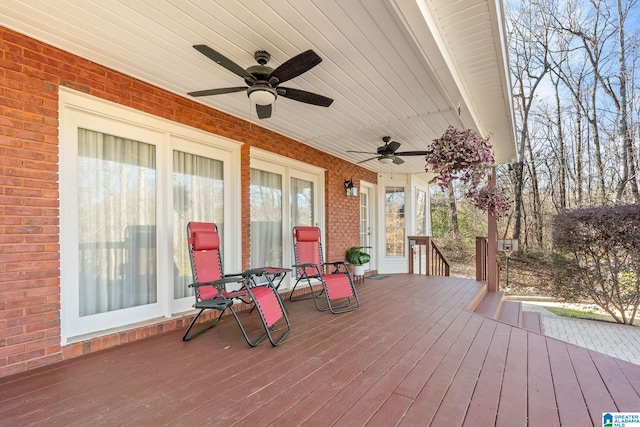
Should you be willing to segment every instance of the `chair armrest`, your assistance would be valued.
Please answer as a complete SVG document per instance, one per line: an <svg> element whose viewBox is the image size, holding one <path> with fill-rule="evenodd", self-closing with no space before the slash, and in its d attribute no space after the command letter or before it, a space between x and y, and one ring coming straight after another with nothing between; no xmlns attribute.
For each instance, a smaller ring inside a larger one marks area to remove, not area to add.
<svg viewBox="0 0 640 427"><path fill-rule="evenodd" d="M304 263L306 264L301 264L293 265L292 268L296 269L297 272L301 269L304 274L300 275L300 277L316 277L321 275L322 271L321 267L317 264L311 263ZM307 268L312 268L316 270L317 274L309 275L306 271Z"/></svg>
<svg viewBox="0 0 640 427"><path fill-rule="evenodd" d="M244 273L231 273L229 274L224 274L223 278L234 277L239 277L243 276Z"/></svg>
<svg viewBox="0 0 640 427"><path fill-rule="evenodd" d="M236 277L226 277L219 279L215 281L193 283L188 286L193 288L204 286L213 286L221 290L225 290L226 284L231 283L244 283L244 276L238 276Z"/></svg>

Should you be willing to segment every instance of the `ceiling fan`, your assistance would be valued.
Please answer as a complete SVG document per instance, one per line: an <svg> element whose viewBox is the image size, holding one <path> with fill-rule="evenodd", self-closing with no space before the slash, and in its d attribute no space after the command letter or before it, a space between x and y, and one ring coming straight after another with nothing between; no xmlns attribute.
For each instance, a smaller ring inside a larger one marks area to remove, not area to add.
<svg viewBox="0 0 640 427"><path fill-rule="evenodd" d="M399 156L424 156L429 153L426 151L407 151L401 152L397 151L401 145L399 142L391 141L391 137L385 136L382 138L384 145L377 148L377 156L358 162L358 164L366 162L375 159L384 164L388 164L393 163L399 165L405 163ZM375 154L373 153L358 151L346 151L352 153Z"/></svg>
<svg viewBox="0 0 640 427"><path fill-rule="evenodd" d="M246 86L242 86L212 89L189 92L188 95L195 97L223 94L246 91L248 96L256 105L256 109L259 119L270 118L272 111L272 105L278 96L313 105L328 107L334 100L321 95L298 89L278 86L304 73L320 63L322 59L312 50L308 50L293 57L283 63L275 69L266 65L270 59L270 54L265 51L256 51L254 57L258 64L245 69L215 50L206 45L193 45L195 49L223 67L244 79Z"/></svg>

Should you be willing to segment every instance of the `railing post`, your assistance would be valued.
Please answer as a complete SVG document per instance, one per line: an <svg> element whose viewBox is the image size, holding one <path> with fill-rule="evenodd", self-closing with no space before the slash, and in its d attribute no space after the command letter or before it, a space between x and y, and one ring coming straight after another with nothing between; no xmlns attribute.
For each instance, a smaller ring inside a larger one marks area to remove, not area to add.
<svg viewBox="0 0 640 427"><path fill-rule="evenodd" d="M431 237L427 237L425 241L426 259L426 275L433 275L433 271L432 262L431 260L432 256Z"/></svg>
<svg viewBox="0 0 640 427"><path fill-rule="evenodd" d="M475 251L476 255L476 281L486 281L486 266L487 260L486 255L486 238L477 236L476 239Z"/></svg>

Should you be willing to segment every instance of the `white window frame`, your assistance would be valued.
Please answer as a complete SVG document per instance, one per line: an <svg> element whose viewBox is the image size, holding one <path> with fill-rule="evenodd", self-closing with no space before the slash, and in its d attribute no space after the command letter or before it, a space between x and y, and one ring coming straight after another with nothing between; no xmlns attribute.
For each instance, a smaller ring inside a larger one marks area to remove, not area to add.
<svg viewBox="0 0 640 427"><path fill-rule="evenodd" d="M183 125L85 94L61 87L59 95L60 127L60 158L59 162L60 208L61 336L61 344L64 345L86 335L99 335L106 330L110 330L173 315L178 312L190 309L192 303L185 298L173 301L173 274L171 270L173 264L172 169L172 154L174 149L217 159L224 161L224 233L225 271L239 271L241 264L241 242L234 237L240 236L241 225L238 213L241 208L240 191L240 149L241 143ZM77 167L78 127L147 143L156 146L157 196L157 233L158 299L156 303L88 316L78 317L78 293L79 287L78 268L78 228Z"/></svg>

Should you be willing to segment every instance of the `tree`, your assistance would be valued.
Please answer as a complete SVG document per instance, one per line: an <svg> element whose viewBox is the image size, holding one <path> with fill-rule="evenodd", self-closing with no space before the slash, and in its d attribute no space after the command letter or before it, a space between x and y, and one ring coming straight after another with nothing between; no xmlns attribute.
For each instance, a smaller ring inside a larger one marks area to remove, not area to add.
<svg viewBox="0 0 640 427"><path fill-rule="evenodd" d="M544 79L549 69L548 53L548 43L549 27L546 22L544 10L536 3L522 2L518 8L512 8L509 13L510 17L508 35L510 50L510 64L511 72L514 77L514 88L513 93L516 110L519 115L517 126L519 159L513 169L514 179L516 184L514 198L514 225L513 238L520 238L523 210L523 195L524 169L527 144L529 139L529 115L534 104L536 91Z"/></svg>

